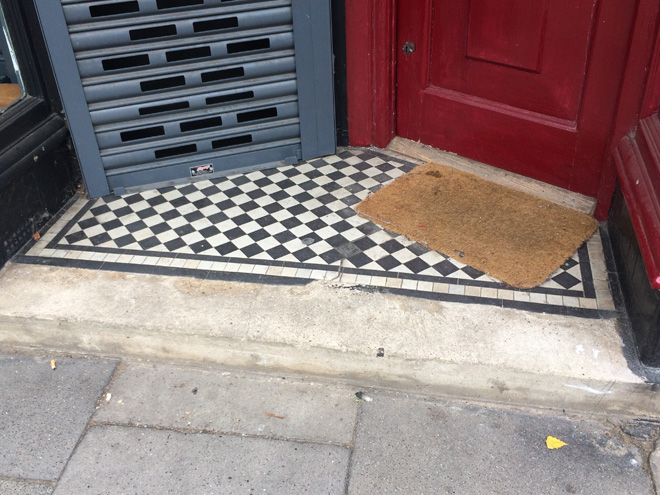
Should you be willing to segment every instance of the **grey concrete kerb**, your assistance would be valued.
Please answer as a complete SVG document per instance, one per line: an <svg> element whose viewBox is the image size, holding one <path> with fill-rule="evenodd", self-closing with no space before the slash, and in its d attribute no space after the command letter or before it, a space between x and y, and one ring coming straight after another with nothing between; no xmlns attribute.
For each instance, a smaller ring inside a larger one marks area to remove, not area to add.
<svg viewBox="0 0 660 495"><path fill-rule="evenodd" d="M652 477L655 487L655 493L660 495L660 440L658 440L656 444L656 448L650 457L650 465L651 469Z"/></svg>

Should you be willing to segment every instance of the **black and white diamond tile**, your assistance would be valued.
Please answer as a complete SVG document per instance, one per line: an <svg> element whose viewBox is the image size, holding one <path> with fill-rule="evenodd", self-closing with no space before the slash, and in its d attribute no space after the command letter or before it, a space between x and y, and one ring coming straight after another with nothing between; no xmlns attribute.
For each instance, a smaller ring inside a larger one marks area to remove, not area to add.
<svg viewBox="0 0 660 495"><path fill-rule="evenodd" d="M515 301L532 310L546 311L558 308L577 308L587 313L591 310L614 310L609 293L601 292L599 300L593 280L607 280L606 270L593 270L591 259L603 257L599 238L591 239L542 285L531 291L513 290L485 274L456 260L389 231L357 215L354 206L387 183L411 170L417 164L372 150L348 149L334 155L296 165L130 194L120 197L106 197L94 200L78 200L18 262L38 261L71 266L80 266L127 270L133 267L157 266L174 270L182 268L208 271L207 276L222 278L223 274L238 272L255 277L264 282L323 278L402 291L411 295L435 295L442 299L507 305L507 301Z"/></svg>

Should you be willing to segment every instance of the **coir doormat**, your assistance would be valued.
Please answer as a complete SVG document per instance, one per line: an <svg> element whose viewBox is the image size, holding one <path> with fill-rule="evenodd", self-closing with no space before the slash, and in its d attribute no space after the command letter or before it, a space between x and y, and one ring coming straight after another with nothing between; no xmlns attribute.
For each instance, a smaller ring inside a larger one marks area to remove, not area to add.
<svg viewBox="0 0 660 495"><path fill-rule="evenodd" d="M513 287L532 288L544 282L586 240L592 236L598 223L590 216L507 187L492 183L472 174L434 163L428 163L416 168L367 198L356 207L358 213L389 230L426 245L490 275Z"/></svg>

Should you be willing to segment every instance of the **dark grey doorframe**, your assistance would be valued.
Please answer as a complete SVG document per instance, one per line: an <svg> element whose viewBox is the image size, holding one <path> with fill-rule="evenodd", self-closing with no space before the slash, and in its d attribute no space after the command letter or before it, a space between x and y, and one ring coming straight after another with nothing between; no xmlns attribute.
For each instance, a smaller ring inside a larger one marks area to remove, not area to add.
<svg viewBox="0 0 660 495"><path fill-rule="evenodd" d="M336 148L331 13L330 0L239 0L229 5L218 0L189 1L193 8L180 7L182 3L163 0L133 0L118 2L103 0L82 3L75 0L35 0L38 13L87 189L90 197L121 193L130 188L190 179L196 170L211 171L210 177L267 167L335 153ZM243 65L228 94L223 80L205 93L206 105L219 93L215 100L235 95L242 79L253 98L253 102L204 106L199 95L205 91L205 67L215 65L219 74L226 65ZM224 44L198 34L133 42L117 41L117 36L150 33L165 33L163 25L174 32L221 22L231 26L216 37L230 40ZM189 111L170 111L156 116L139 114L112 122L112 106L118 98L123 113L137 108L142 100L152 101L150 108L176 109L176 103L184 100ZM254 24L261 12L266 25L273 12L279 13L290 12L293 46L286 48L287 25L265 29L241 29L242 18ZM188 99L187 87L139 93L145 82L160 80L165 72L192 82ZM265 49L238 55L232 54L230 46L260 42L269 32L273 33L264 44ZM179 53L187 57L192 50L174 48L197 44L197 49L214 55L199 60L178 61ZM241 105L252 110L242 111L242 115L265 115L263 122L241 123ZM269 88L268 69L275 70L273 83L281 84L275 92ZM290 69L295 89L283 89ZM214 125L218 128L185 133L202 125ZM113 8L118 13L99 17L94 16ZM80 48L79 38L97 46ZM178 18L193 20L199 17L201 22L186 24ZM140 68L141 57L153 65ZM159 148L161 138L168 145L166 149ZM258 83L263 96L251 87ZM99 96L93 92L100 88L106 93ZM109 88L120 95L112 99ZM126 12L117 9L116 4L124 5ZM177 66L181 69L181 76L175 75ZM121 82L133 78L132 85ZM164 104L156 105L161 95ZM227 19L237 19L232 26ZM115 70L116 64L127 63Z"/></svg>

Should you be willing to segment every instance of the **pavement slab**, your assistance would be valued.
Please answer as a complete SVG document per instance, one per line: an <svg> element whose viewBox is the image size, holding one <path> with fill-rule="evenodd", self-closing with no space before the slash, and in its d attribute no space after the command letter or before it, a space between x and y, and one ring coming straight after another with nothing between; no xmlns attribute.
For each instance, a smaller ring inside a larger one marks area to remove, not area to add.
<svg viewBox="0 0 660 495"><path fill-rule="evenodd" d="M110 387L111 400L103 404L94 417L94 421L162 427L195 429L252 435L268 436L317 442L347 445L351 442L357 411L357 403L354 389L309 380L277 376L221 371L207 371L168 366L128 365Z"/></svg>
<svg viewBox="0 0 660 495"><path fill-rule="evenodd" d="M69 463L55 492L56 495L73 494L91 494L108 495L129 493L140 494L186 494L259 493L290 495L305 493L324 494L344 494L349 455L349 449L337 446L291 442L236 436L222 436L203 433L184 433L172 431L114 426L95 426L90 429Z"/></svg>
<svg viewBox="0 0 660 495"><path fill-rule="evenodd" d="M643 456L637 448L626 443L616 435L616 430L588 420L529 413L515 410L489 409L473 405L446 404L407 397L377 393L372 396L373 402L363 402L351 470L349 489L351 495L375 493L456 494L472 495L489 494L545 494L653 495L654 491L650 480L643 468ZM558 438L568 444L557 450L550 450L545 446L548 435Z"/></svg>
<svg viewBox="0 0 660 495"><path fill-rule="evenodd" d="M51 367L51 359L38 357L0 356L0 476L51 481L57 480L94 411L97 401L112 375L116 366L116 361L93 359L57 359L55 371ZM30 487L26 487L24 493L30 493Z"/></svg>
<svg viewBox="0 0 660 495"><path fill-rule="evenodd" d="M51 495L53 492L53 487L46 485L30 482L6 480L0 480L0 494L5 495Z"/></svg>

